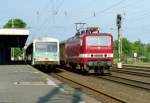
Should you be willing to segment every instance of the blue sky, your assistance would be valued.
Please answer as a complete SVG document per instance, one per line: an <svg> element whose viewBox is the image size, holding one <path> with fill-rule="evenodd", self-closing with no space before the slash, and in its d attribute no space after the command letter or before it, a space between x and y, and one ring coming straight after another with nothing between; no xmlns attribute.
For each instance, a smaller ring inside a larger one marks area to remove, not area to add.
<svg viewBox="0 0 150 103"><path fill-rule="evenodd" d="M37 37L44 36L48 36L52 37L57 38L60 40L64 40L74 35L75 31L75 27L74 23L79 22L83 22L87 23L87 26L98 26L101 28L101 32L105 32L112 33L115 39L117 39L116 20L116 16L119 12L123 17L123 21L122 36L127 38L131 41L135 41L140 39L143 43L150 43L150 5L149 7L150 1L148 0L1 0L0 7L0 27L2 27L9 19L14 18L20 18L24 20L28 25L30 29L31 33L29 39L30 40Z"/></svg>

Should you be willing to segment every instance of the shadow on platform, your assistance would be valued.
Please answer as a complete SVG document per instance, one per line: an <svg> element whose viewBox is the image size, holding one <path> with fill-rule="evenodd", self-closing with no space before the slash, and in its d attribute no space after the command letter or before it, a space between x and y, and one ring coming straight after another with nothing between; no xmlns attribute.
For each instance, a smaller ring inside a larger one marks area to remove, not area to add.
<svg viewBox="0 0 150 103"><path fill-rule="evenodd" d="M11 62L0 63L0 65L25 65L26 64L25 61L9 61Z"/></svg>
<svg viewBox="0 0 150 103"><path fill-rule="evenodd" d="M62 90L61 92L61 87L62 89L64 88L62 88L64 84L62 83L57 87L56 87L47 94L44 96L39 98L37 102L35 103L45 103L52 102L61 103L66 101L67 103L67 100L70 100L70 103L80 103L78 102L82 101L80 89L74 89L72 93L68 93L64 90L64 94Z"/></svg>

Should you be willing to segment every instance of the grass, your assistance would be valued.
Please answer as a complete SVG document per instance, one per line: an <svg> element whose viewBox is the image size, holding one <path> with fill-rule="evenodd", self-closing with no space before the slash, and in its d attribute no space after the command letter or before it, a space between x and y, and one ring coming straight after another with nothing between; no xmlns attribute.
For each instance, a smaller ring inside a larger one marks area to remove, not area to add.
<svg viewBox="0 0 150 103"><path fill-rule="evenodd" d="M127 61L122 61L123 64L131 65L142 66L146 66L150 67L150 60L149 62L137 61L136 62L132 59L133 60L129 60L126 62ZM117 58L114 58L114 64L117 64L118 60Z"/></svg>

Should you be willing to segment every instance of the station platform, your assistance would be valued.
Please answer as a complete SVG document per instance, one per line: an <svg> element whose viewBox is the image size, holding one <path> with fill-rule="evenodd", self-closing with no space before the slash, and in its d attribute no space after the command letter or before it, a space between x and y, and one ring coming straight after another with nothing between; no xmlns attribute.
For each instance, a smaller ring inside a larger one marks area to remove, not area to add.
<svg viewBox="0 0 150 103"><path fill-rule="evenodd" d="M29 65L0 65L0 103L102 103L95 99L73 88L72 88L66 84L61 82L58 80L41 72Z"/></svg>

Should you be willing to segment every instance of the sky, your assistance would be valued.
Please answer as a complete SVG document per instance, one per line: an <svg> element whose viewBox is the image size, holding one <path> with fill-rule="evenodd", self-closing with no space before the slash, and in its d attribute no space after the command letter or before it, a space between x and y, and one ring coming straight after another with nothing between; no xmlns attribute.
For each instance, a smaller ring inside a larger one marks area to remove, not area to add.
<svg viewBox="0 0 150 103"><path fill-rule="evenodd" d="M34 38L45 36L56 38L60 40L60 41L65 40L70 37L74 35L76 31L75 28L75 24L73 23L82 22L86 23L86 26L96 26L100 27L100 32L111 33L114 37L114 39L117 39L117 35L116 16L117 14L121 14L123 18L122 21L122 37L126 37L129 40L133 42L139 40L140 40L144 43L150 43L150 5L149 7L150 1L148 0L1 0L0 7L0 27L2 28L3 26L9 19L14 18L19 18L26 22L28 27L30 31L30 35L28 39L28 43L29 42Z"/></svg>

